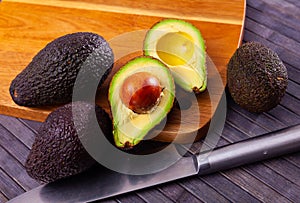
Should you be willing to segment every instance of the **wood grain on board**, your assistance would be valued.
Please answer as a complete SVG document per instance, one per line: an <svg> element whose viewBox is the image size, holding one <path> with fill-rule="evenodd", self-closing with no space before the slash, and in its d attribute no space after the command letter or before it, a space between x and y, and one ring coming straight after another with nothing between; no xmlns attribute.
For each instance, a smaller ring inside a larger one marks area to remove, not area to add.
<svg viewBox="0 0 300 203"><path fill-rule="evenodd" d="M24 69L34 56L40 50L48 43L56 38L69 33L84 31L97 33L109 41L118 59L125 57L123 53L118 54L121 44L112 42L118 42L120 36L130 32L146 31L155 23L165 18L176 18L183 19L192 23L200 30L206 42L207 54L211 60L211 65L208 69L209 90L199 95L196 102L189 109L185 110L186 115L190 115L180 129L179 133L186 136L177 137L178 141L190 141L189 134L207 126L221 97L226 81L226 65L229 59L241 41L245 11L245 0L226 1L222 0L206 0L190 1L178 0L172 1L172 7L169 1L154 0L151 4L145 4L143 0L131 1L127 0L114 2L99 0L70 1L66 0L50 0L46 1L30 0L23 1L13 0L8 0L1 3L0 10L0 38L1 42L0 51L0 113L21 118L39 121L43 121L51 111L58 107L51 107L29 108L16 105L12 100L8 91L10 84L14 77ZM175 109L168 118L167 125L164 130L157 139L165 141L172 141L177 134L181 120L180 111ZM129 53L129 57L141 54L141 46L144 35L140 34L133 42L122 40L128 44L136 46L138 50L135 54ZM97 101L109 112L109 108L105 91ZM223 82L217 85L212 81L220 76ZM120 63L115 63L114 72L119 68ZM102 89L107 91L108 80ZM194 114L195 109L202 115L199 121L199 114Z"/></svg>

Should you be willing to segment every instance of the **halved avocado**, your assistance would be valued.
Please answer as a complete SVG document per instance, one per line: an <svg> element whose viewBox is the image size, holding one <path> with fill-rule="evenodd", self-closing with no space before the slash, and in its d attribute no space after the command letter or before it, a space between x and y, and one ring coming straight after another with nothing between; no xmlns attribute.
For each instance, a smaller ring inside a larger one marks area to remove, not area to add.
<svg viewBox="0 0 300 203"><path fill-rule="evenodd" d="M151 29L147 33L144 42L144 55L151 56L160 60L170 68L176 83L186 91L198 93L204 91L207 85L207 78L205 42L199 30L192 24L182 20L176 19L165 19L153 25Z"/></svg>
<svg viewBox="0 0 300 203"><path fill-rule="evenodd" d="M126 64L116 73L112 79L109 90L109 99L113 120L113 135L116 146L122 148L131 148L139 143L149 132L152 129L164 119L172 107L173 105L175 93L175 84L170 70L160 61L151 57L142 56L133 59ZM127 83L129 79L133 85L137 85L142 84L140 89L136 91L134 96L128 97L130 101L126 102L126 92L130 92L133 86ZM149 86L143 84L137 81L148 81ZM136 101L146 106L141 107L134 102ZM159 89L159 95L157 95L157 89ZM157 98L154 102L153 97ZM136 110L133 106L138 107ZM145 86L145 90L141 88Z"/></svg>

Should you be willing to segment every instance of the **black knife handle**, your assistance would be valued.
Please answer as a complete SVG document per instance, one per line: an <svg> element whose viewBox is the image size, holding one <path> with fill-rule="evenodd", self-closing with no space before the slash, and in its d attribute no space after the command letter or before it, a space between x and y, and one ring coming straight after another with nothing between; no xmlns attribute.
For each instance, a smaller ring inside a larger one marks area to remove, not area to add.
<svg viewBox="0 0 300 203"><path fill-rule="evenodd" d="M201 175L231 168L250 163L294 152L300 151L300 124L295 126L291 127L281 130L265 134L258 137L252 138L239 142L226 146L220 148L206 153L197 155L197 158L199 170L199 175Z"/></svg>

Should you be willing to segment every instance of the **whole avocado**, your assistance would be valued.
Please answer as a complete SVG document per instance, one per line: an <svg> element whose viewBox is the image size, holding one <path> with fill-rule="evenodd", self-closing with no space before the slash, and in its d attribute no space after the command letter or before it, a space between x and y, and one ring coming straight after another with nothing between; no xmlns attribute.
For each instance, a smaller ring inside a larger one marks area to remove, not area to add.
<svg viewBox="0 0 300 203"><path fill-rule="evenodd" d="M16 104L23 106L39 106L60 104L64 104L72 101L72 94L74 85L79 71L91 73L83 80L79 81L82 88L90 81L93 80L99 81L99 85L101 85L113 67L114 57L113 52L108 43L104 38L97 34L88 32L79 32L65 35L54 40L48 44L41 50L37 54L23 71L12 81L9 89L11 97Z"/></svg>
<svg viewBox="0 0 300 203"><path fill-rule="evenodd" d="M25 164L26 171L32 178L45 183L50 182L73 175L77 174L86 170L96 163L96 162L85 149L82 143L94 142L94 136L100 136L92 133L94 129L99 126L107 139L111 142L112 136L112 128L111 121L107 113L98 106L87 102L78 101L78 102L69 103L58 108L49 115L44 123L40 127ZM75 127L74 120L74 111L79 120ZM97 122L93 122L93 114L96 113ZM99 153L102 153L101 149L99 149Z"/></svg>
<svg viewBox="0 0 300 203"><path fill-rule="evenodd" d="M251 112L259 113L268 111L277 106L280 102L285 93L288 82L288 76L286 68L276 53L264 45L257 42L247 42L237 49L229 62L227 68L227 79L228 89L234 101L242 107Z"/></svg>

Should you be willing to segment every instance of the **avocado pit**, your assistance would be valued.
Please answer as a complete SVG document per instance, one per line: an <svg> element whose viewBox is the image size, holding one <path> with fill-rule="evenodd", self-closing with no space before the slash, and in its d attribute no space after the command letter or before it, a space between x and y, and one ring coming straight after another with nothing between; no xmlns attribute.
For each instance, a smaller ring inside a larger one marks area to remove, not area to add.
<svg viewBox="0 0 300 203"><path fill-rule="evenodd" d="M121 87L120 97L124 105L136 113L140 114L147 113L153 109L159 102L161 95L163 89L159 81L155 76L150 73L146 72L138 72L131 75L125 79Z"/></svg>

